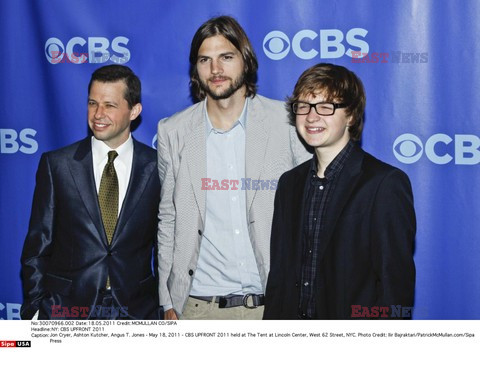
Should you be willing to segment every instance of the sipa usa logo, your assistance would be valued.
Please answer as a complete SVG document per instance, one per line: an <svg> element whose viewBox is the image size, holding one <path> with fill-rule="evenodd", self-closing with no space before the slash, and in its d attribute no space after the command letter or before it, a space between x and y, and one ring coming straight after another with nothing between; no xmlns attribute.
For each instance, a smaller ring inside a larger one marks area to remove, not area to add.
<svg viewBox="0 0 480 368"><path fill-rule="evenodd" d="M368 30L361 28L352 28L345 33L337 29L324 29L317 31L306 29L301 30L294 34L291 38L285 33L278 30L274 30L270 32L264 37L263 44L263 49L266 56L273 60L280 60L286 57L292 51L295 56L301 59L308 60L316 58L325 59L334 59L343 57L345 55L352 57L354 52L369 53L369 45L365 40ZM355 50L349 48L354 46Z"/></svg>
<svg viewBox="0 0 480 368"><path fill-rule="evenodd" d="M130 51L126 46L130 40L123 36L118 36L111 41L104 37L89 37L85 39L81 37L74 37L65 44L59 39L55 37L49 38L45 44L45 55L47 59L51 64L68 63L76 64L91 63L104 63L110 61L114 63L121 64L127 63L131 57Z"/></svg>
<svg viewBox="0 0 480 368"><path fill-rule="evenodd" d="M452 137L442 133L434 134L423 142L418 136L410 133L405 133L396 138L393 144L393 152L398 161L405 164L413 164L420 160L423 154L434 164L443 165L453 163L456 165L475 165L480 163L480 139L477 135L463 134L457 134Z"/></svg>

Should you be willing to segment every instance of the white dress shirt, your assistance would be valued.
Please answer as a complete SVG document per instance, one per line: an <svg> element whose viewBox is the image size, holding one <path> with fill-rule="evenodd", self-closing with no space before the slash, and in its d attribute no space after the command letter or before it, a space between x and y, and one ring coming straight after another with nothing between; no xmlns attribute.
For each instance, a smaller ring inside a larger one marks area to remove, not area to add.
<svg viewBox="0 0 480 368"><path fill-rule="evenodd" d="M118 213L119 215L126 195L131 173L133 158L133 141L130 133L128 140L114 150L119 154L114 161L114 165L118 179L119 189L119 204ZM108 161L108 152L113 150L108 145L92 136L92 152L94 176L95 180L97 195L99 190L102 176L104 168Z"/></svg>

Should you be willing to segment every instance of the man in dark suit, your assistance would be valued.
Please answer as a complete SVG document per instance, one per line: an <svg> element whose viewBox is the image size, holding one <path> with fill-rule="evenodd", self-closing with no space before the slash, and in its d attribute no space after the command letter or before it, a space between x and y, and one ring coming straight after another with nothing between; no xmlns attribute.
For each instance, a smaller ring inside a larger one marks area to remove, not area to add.
<svg viewBox="0 0 480 368"><path fill-rule="evenodd" d="M291 118L296 124L297 130L307 144L314 148L315 154L311 160L287 172L280 178L276 193L271 241L271 268L267 283L264 319L329 319L409 317L413 305L415 278L413 255L416 224L411 185L407 175L400 170L380 161L361 149L356 142L360 140L363 127L363 117L366 99L362 83L354 73L343 67L329 64L318 64L305 71L300 77L288 102L291 108Z"/></svg>
<svg viewBox="0 0 480 368"><path fill-rule="evenodd" d="M127 66L108 65L93 72L88 89L88 124L94 135L69 146L42 155L39 165L29 228L21 258L24 298L21 313L22 319L30 319L37 314L40 319L62 318L135 319L159 319L159 308L157 282L152 270L152 258L155 248L160 187L156 164L156 151L132 138L130 131L131 122L137 118L142 110L140 80Z"/></svg>

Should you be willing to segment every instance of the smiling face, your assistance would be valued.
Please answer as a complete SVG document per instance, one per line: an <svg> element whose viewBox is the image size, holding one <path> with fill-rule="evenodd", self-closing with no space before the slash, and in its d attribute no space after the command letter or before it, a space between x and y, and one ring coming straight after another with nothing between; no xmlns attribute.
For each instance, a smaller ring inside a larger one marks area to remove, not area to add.
<svg viewBox="0 0 480 368"><path fill-rule="evenodd" d="M205 39L200 47L196 65L201 86L211 98L218 100L228 98L237 93L245 95L244 70L244 63L241 55L234 45L223 36L218 35Z"/></svg>
<svg viewBox="0 0 480 368"><path fill-rule="evenodd" d="M312 107L308 115L296 115L296 127L298 132L308 145L312 146L315 150L317 154L327 154L330 156L338 154L343 149L350 139L350 135L348 128L351 119L345 115L345 108L337 108L334 114L329 116L323 116L318 114ZM313 104L323 102L338 102L336 101L326 101L321 92L316 92L314 95L302 96L298 100Z"/></svg>
<svg viewBox="0 0 480 368"><path fill-rule="evenodd" d="M94 135L97 139L106 143L110 148L114 149L121 145L128 139L130 132L130 125L131 121L137 118L141 111L142 107L140 103L136 104L130 109L124 96L126 85L123 79L115 82L104 82L94 81L91 86L88 101L88 124Z"/></svg>

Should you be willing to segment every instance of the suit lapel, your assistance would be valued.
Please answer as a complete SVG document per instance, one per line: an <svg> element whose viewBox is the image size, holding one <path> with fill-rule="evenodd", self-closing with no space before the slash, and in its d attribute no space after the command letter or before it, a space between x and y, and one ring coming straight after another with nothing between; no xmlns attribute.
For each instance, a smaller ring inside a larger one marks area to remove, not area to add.
<svg viewBox="0 0 480 368"><path fill-rule="evenodd" d="M143 153L141 147L137 141L133 139L134 148L131 173L128 187L119 217L117 223L115 232L112 241L112 245L114 247L117 229L123 229L133 213L135 208L145 189L147 183L151 176L152 172L156 167L155 163L148 160L148 156Z"/></svg>
<svg viewBox="0 0 480 368"><path fill-rule="evenodd" d="M337 183L325 213L324 226L324 231L322 235L321 246L319 257L320 261L322 259L329 244L339 218L345 206L348 202L353 191L360 177L364 154L360 147L355 145L341 172Z"/></svg>
<svg viewBox="0 0 480 368"><path fill-rule="evenodd" d="M309 160L302 165L297 176L296 174L294 183L291 187L292 199L292 218L293 220L291 225L293 236L292 235L293 242L292 246L294 247L293 256L295 257L294 262L297 280L299 280L301 276L301 267L303 243L305 203L304 199L308 177L309 169L311 164L311 160Z"/></svg>
<svg viewBox="0 0 480 368"><path fill-rule="evenodd" d="M268 141L269 137L265 128L265 118L264 111L258 105L258 99L252 97L249 101L247 113L246 128L245 167L245 175L252 180L259 180L263 167L265 154L268 146ZM246 190L247 213L248 214L257 190Z"/></svg>
<svg viewBox="0 0 480 368"><path fill-rule="evenodd" d="M204 116L205 116L205 102L202 103L203 108L198 109L198 113L193 117L191 133L185 137L185 157L188 167L188 169L193 190L202 221L205 225L206 198L206 191L202 189L202 178L207 177L207 161L206 142Z"/></svg>
<svg viewBox="0 0 480 368"><path fill-rule="evenodd" d="M91 138L89 137L81 141L69 165L70 171L78 191L91 218L104 244L108 245L101 217L93 170L93 166L91 146Z"/></svg>

